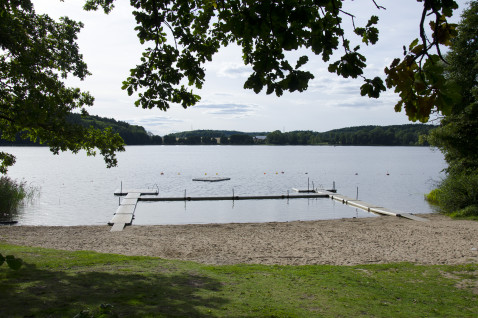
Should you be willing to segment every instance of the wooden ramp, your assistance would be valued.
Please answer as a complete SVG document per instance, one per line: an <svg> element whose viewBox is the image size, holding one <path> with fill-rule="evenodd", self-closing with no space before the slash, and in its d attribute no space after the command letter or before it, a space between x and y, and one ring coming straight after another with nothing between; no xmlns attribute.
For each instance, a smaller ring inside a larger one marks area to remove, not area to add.
<svg viewBox="0 0 478 318"><path fill-rule="evenodd" d="M400 212L385 208L380 206L367 203L363 201L351 198L325 190L319 191L319 193L327 194L330 198L348 205L363 209L369 212L376 213L376 214L393 216L402 217L412 220L424 222L428 221L427 219L419 217L413 214Z"/></svg>
<svg viewBox="0 0 478 318"><path fill-rule="evenodd" d="M424 218L419 217L413 214L407 213L401 213L400 216L406 218L417 221L426 222L430 221L429 220Z"/></svg>
<svg viewBox="0 0 478 318"><path fill-rule="evenodd" d="M125 196L122 200L112 219L107 224L112 225L111 232L122 231L126 225L131 225L136 207L137 203L140 199L142 195L153 195L158 194L158 190L154 189L134 189L124 190L120 189L116 190L114 194L118 196Z"/></svg>

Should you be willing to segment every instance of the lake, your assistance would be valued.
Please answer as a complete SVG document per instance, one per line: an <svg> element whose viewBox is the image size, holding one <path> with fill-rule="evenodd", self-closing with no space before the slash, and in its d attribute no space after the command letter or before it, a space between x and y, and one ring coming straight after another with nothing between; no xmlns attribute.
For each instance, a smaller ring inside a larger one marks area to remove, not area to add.
<svg viewBox="0 0 478 318"><path fill-rule="evenodd" d="M76 155L67 152L54 157L46 147L0 147L0 151L10 152L17 156L17 162L9 171L9 176L26 182L39 190L39 195L33 202L21 208L17 217L20 225L95 225L106 224L115 212L120 199L112 194L118 188L158 188L160 196L190 196L238 195L268 195L286 194L294 188L331 188L334 182L339 193L351 197L356 197L367 202L404 212L417 213L429 213L435 211L424 199L424 194L430 191L442 176L441 171L447 166L440 152L427 147L309 146L126 146L126 152L118 154L119 166L108 170L101 157L88 157L83 153ZM133 224L179 224L282 221L369 217L374 215L328 199L313 199L234 201L168 202L138 202ZM193 177L218 176L232 178L228 181L212 183L192 181Z"/></svg>

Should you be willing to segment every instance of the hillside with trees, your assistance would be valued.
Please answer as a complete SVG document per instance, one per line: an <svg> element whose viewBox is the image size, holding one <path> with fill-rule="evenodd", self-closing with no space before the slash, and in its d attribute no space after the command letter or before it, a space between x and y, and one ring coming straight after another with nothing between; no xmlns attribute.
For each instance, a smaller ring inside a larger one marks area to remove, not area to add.
<svg viewBox="0 0 478 318"><path fill-rule="evenodd" d="M79 114L69 114L67 121L71 124L78 125L87 129L91 127L95 129L103 130L110 127L113 133L118 133L126 145L158 145L162 144L162 138L146 131L144 127L135 125L132 125L122 121L118 121L114 119L88 115L89 116L82 116ZM15 141L8 141L0 138L0 146L13 145L37 145L38 143L22 138L22 134L21 132L16 135Z"/></svg>
<svg viewBox="0 0 478 318"><path fill-rule="evenodd" d="M318 145L322 144L335 145L373 145L396 146L408 146L427 145L424 137L428 135L431 130L437 127L432 125L418 124L408 124L404 125L380 126L361 126L338 129L325 132L303 131L295 131L283 133L277 130L268 134L266 142L270 144L281 145Z"/></svg>
<svg viewBox="0 0 478 318"><path fill-rule="evenodd" d="M162 142L166 145L209 145L213 144L232 145L262 144L279 145L366 145L389 146L409 146L428 145L425 138L435 126L422 124L407 124L405 125L379 126L360 126L331 130L326 132L306 131L302 131L282 132L278 130L271 132L245 132L221 130L198 130L188 131L165 135ZM259 138L264 136L267 138Z"/></svg>
<svg viewBox="0 0 478 318"><path fill-rule="evenodd" d="M337 129L324 132L318 132L309 130L303 131L282 132L278 130L271 132L244 132L233 130L196 130L171 133L162 137L147 131L144 127L131 124L113 119L96 116L82 116L78 114L71 114L67 120L73 124L88 128L92 128L101 130L110 129L114 133L118 133L127 145L248 145L260 144L279 145L362 145L391 146L407 146L428 145L426 138L432 129L438 126L422 124L412 124L385 126L360 126ZM13 143L0 138L0 146L17 145L36 145L37 143L23 139L20 132Z"/></svg>

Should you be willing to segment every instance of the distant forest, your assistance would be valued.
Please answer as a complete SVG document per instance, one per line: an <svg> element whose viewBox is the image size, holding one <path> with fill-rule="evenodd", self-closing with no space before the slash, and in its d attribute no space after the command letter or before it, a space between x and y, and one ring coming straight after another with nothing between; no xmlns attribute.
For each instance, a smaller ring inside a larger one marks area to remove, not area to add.
<svg viewBox="0 0 478 318"><path fill-rule="evenodd" d="M171 145L174 144L194 145L205 144L230 144L234 145L243 144L297 145L377 145L400 146L407 146L428 145L425 138L431 129L435 128L436 126L422 124L407 124L405 125L379 126L361 126L338 129L325 132L303 131L282 132L278 130L271 132L259 132L247 133L234 131L212 130L200 130L190 131L167 135L163 137L163 143Z"/></svg>
<svg viewBox="0 0 478 318"><path fill-rule="evenodd" d="M89 116L83 117L79 114L71 114L68 120L73 123L82 125L86 127L93 126L94 128L103 129L107 127L111 127L113 132L118 133L123 139L127 145L158 145L162 144L162 138L146 131L143 126L132 125L122 121L118 121L114 119L100 117L98 116ZM36 145L37 143L27 140L22 139L20 135L17 135L16 140L11 142L0 139L0 146L11 145Z"/></svg>
<svg viewBox="0 0 478 318"><path fill-rule="evenodd" d="M431 129L435 128L436 126L421 124L407 124L405 125L379 126L361 126L338 129L320 133L311 131L296 131L283 133L277 130L268 134L267 139L267 144L286 145L317 145L321 144L336 145L376 145L399 146L405 146L428 145L425 138Z"/></svg>
<svg viewBox="0 0 478 318"><path fill-rule="evenodd" d="M101 129L111 127L114 132L119 133L127 145L247 145L259 144L282 145L368 145L407 146L428 145L425 138L431 129L437 127L432 125L418 124L395 125L389 126L361 126L338 129L325 132L303 131L282 132L278 130L271 132L245 132L226 130L200 130L188 131L170 134L161 137L146 131L143 127L112 119L95 116L82 117L78 114L72 114L69 120L74 123ZM35 145L35 143L17 136L16 142L10 142L0 139L0 146L11 145Z"/></svg>

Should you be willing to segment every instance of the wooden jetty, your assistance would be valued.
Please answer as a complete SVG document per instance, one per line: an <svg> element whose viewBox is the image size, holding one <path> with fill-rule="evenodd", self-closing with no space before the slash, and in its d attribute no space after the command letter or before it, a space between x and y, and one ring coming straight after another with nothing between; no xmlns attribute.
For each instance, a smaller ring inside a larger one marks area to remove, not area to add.
<svg viewBox="0 0 478 318"><path fill-rule="evenodd" d="M113 217L108 224L112 226L111 231L122 231L126 225L131 225L136 207L138 201L206 201L229 200L254 200L277 199L294 199L305 198L309 199L320 198L330 198L348 205L362 209L366 211L382 215L396 216L418 221L428 221L428 220L409 213L405 213L391 210L377 205L370 204L360 200L347 197L336 193L336 189L330 190L315 190L312 192L307 190L303 191L297 190L294 194L272 195L242 196L233 195L229 196L189 197L190 196L174 197L158 197L158 190L154 189L132 189L124 190L120 189L115 191L114 195L121 196L125 196ZM145 197L142 195L149 195Z"/></svg>
<svg viewBox="0 0 478 318"><path fill-rule="evenodd" d="M107 224L112 225L111 232L122 231L126 225L131 225L136 207L137 203L140 199L142 195L158 195L158 189L131 189L127 190L119 189L114 192L115 195L120 196L126 196L122 200L112 219Z"/></svg>
<svg viewBox="0 0 478 318"><path fill-rule="evenodd" d="M231 179L227 177L199 177L201 178L195 178L191 180L193 181L197 181L210 182L214 182L227 181Z"/></svg>
<svg viewBox="0 0 478 318"><path fill-rule="evenodd" d="M232 200L253 200L276 199L286 199L309 198L327 198L328 196L327 194L317 193L311 194L294 194L272 195L244 196L238 196L234 195L230 196L221 196L199 197L191 197L187 196L179 197L141 197L140 200L143 201L209 201Z"/></svg>
<svg viewBox="0 0 478 318"><path fill-rule="evenodd" d="M156 195L158 194L158 190L156 189L117 189L114 193L114 195L119 196L124 196L128 194L129 193L138 193L141 195Z"/></svg>
<svg viewBox="0 0 478 318"><path fill-rule="evenodd" d="M413 220L425 222L429 220L417 216L410 213L405 213L389 209L376 205L370 204L360 200L351 198L329 191L325 190L317 191L323 194L327 194L330 198L348 205L363 209L363 210L377 214L384 215L394 216L398 217L402 217Z"/></svg>
<svg viewBox="0 0 478 318"><path fill-rule="evenodd" d="M302 189L292 188L292 190L298 193L315 193L316 191L317 190L311 189Z"/></svg>

